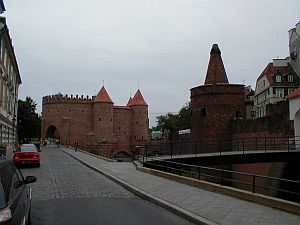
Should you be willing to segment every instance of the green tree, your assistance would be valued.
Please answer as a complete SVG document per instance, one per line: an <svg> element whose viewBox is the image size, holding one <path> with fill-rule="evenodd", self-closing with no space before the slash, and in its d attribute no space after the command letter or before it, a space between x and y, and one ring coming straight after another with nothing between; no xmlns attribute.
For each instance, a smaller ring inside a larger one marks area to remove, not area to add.
<svg viewBox="0 0 300 225"><path fill-rule="evenodd" d="M190 107L189 103L186 103L179 111L177 114L168 113L165 115L161 115L156 117L157 121L157 126L152 129L156 130L170 130L171 132L186 129L190 129L191 125Z"/></svg>
<svg viewBox="0 0 300 225"><path fill-rule="evenodd" d="M20 100L18 100L18 104L17 129L18 139L20 143L25 143L31 139L32 138L40 138L41 121L41 117L36 112L36 108L37 104L35 103L31 97L27 96L25 100L26 101Z"/></svg>
<svg viewBox="0 0 300 225"><path fill-rule="evenodd" d="M177 115L178 124L178 128L179 130L190 129L191 127L191 119L190 104L188 103L186 103L180 110Z"/></svg>

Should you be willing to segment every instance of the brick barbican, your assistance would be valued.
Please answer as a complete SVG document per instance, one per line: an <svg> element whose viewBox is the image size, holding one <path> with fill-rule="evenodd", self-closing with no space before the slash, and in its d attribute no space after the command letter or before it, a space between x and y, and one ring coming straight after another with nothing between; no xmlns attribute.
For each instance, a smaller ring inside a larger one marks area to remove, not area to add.
<svg viewBox="0 0 300 225"><path fill-rule="evenodd" d="M102 87L97 96L90 97L66 96L60 94L56 95L43 97L42 120L42 127L41 132L43 141L50 138L60 139L61 144L74 145L77 141L80 147L93 151L97 154L108 157L111 157L121 152L130 155L133 148L138 145L142 145L149 140L149 130L148 107L139 89L131 100L131 97L126 106L115 106L104 87Z"/></svg>

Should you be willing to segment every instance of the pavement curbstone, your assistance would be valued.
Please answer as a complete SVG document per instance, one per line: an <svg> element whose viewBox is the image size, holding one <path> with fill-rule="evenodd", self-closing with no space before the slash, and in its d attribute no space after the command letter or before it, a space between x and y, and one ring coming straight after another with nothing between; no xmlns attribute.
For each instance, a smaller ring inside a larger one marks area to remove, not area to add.
<svg viewBox="0 0 300 225"><path fill-rule="evenodd" d="M233 197L245 200L263 205L281 210L298 215L300 215L300 204L284 200L255 193L252 193L247 191L221 185L208 182L200 180L198 180L169 173L153 169L140 166L136 166L136 170L158 176L177 182L185 184L203 189L209 191L222 194Z"/></svg>
<svg viewBox="0 0 300 225"><path fill-rule="evenodd" d="M169 202L164 200L145 192L134 186L129 184L126 182L102 170L91 165L70 153L62 149L65 153L77 160L84 165L93 170L100 173L101 174L110 179L142 199L149 201L167 210L172 212L177 215L185 219L198 225L218 225L218 224L205 218L200 216ZM96 156L91 154L89 155L93 156L98 157ZM82 152L85 153L87 152Z"/></svg>

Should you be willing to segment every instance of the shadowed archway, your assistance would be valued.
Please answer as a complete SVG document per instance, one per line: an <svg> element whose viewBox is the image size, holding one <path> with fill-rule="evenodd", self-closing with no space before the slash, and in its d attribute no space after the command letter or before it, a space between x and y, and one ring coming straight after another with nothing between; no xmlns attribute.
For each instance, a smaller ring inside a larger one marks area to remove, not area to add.
<svg viewBox="0 0 300 225"><path fill-rule="evenodd" d="M48 138L55 139L60 139L60 135L58 129L54 126L52 125L48 127L45 134L45 139L50 139Z"/></svg>

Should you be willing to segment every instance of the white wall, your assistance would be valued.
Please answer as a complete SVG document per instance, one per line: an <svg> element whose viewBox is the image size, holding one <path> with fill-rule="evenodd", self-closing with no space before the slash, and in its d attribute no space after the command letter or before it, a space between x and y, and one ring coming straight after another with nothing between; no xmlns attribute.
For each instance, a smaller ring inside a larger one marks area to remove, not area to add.
<svg viewBox="0 0 300 225"><path fill-rule="evenodd" d="M300 148L300 96L297 97L289 100L290 118L292 120L294 120L294 130L296 138L296 142L297 148Z"/></svg>
<svg viewBox="0 0 300 225"><path fill-rule="evenodd" d="M297 112L300 108L300 96L298 96L298 97L290 99L289 100L290 117L290 120L294 120L294 118Z"/></svg>

